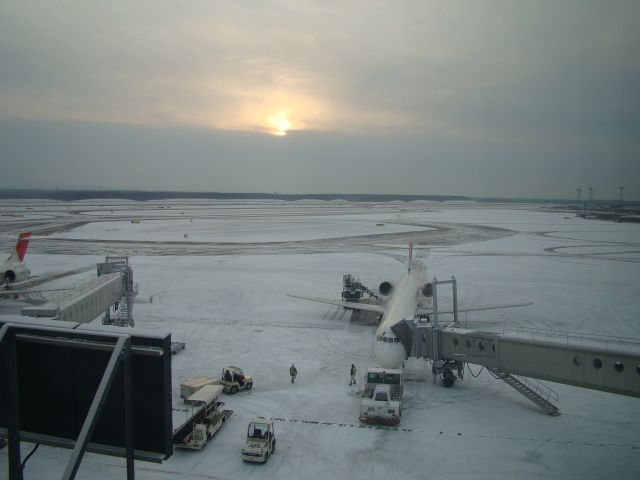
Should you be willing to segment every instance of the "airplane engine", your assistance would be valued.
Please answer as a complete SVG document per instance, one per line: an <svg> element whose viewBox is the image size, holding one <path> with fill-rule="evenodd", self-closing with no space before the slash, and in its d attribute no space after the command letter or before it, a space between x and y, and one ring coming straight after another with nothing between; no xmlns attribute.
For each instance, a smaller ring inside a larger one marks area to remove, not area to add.
<svg viewBox="0 0 640 480"><path fill-rule="evenodd" d="M389 282L385 281L380 284L378 289L381 294L385 296L389 295L393 289L393 285Z"/></svg>
<svg viewBox="0 0 640 480"><path fill-rule="evenodd" d="M3 284L8 284L22 281L27 279L30 274L30 270L24 267L20 267L8 270L7 270L2 274L2 278L1 280Z"/></svg>
<svg viewBox="0 0 640 480"><path fill-rule="evenodd" d="M433 294L433 290L432 283L425 283L421 289L421 293L425 296L427 297L431 297Z"/></svg>

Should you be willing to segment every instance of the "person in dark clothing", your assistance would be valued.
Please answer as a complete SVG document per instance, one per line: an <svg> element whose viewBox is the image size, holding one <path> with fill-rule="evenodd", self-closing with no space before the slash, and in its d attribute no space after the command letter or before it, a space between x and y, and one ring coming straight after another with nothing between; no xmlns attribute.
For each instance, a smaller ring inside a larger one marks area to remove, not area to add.
<svg viewBox="0 0 640 480"><path fill-rule="evenodd" d="M290 368L291 383L295 383L295 379L297 375L297 370L294 364L292 364Z"/></svg>
<svg viewBox="0 0 640 480"><path fill-rule="evenodd" d="M356 383L356 378L357 370L354 364L351 365L350 374L350 384L348 385L355 385Z"/></svg>

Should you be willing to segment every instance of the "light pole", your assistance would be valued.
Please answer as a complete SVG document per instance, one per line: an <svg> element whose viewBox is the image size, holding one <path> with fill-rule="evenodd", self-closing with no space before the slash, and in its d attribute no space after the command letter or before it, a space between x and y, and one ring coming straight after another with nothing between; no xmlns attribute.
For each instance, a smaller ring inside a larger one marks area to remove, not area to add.
<svg viewBox="0 0 640 480"><path fill-rule="evenodd" d="M577 195L576 212L576 216L580 216L580 200L581 190L579 187L577 190Z"/></svg>
<svg viewBox="0 0 640 480"><path fill-rule="evenodd" d="M620 203L619 207L620 211L622 211L623 203L623 193L624 187L621 186L620 189Z"/></svg>

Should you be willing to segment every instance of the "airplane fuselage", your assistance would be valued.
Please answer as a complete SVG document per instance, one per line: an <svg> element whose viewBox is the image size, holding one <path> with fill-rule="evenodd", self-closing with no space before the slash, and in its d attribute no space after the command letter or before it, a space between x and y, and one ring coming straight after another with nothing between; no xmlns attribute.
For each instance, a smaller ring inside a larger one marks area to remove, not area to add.
<svg viewBox="0 0 640 480"><path fill-rule="evenodd" d="M426 270L422 264L414 261L412 267L394 287L386 309L376 333L374 345L374 355L382 368L399 368L405 360L407 354L400 340L390 328L400 321L406 319L413 319L416 313L420 288L426 283Z"/></svg>

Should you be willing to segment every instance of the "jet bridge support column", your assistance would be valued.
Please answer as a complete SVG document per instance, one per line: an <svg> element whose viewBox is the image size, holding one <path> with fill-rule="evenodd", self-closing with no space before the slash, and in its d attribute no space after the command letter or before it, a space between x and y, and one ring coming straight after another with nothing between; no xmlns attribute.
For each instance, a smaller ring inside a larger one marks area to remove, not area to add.
<svg viewBox="0 0 640 480"><path fill-rule="evenodd" d="M458 378L462 378L463 372L462 366L458 360L454 360L442 358L440 351L440 334L442 330L442 326L439 322L438 314L437 289L438 285L451 284L453 292L453 304L454 322L458 321L457 298L457 282L453 275L450 280L438 281L435 276L432 283L433 321L431 329L431 355L432 363L433 383L436 383L438 375L442 376L444 386L449 387L453 386L456 376L453 372L453 369L458 369Z"/></svg>
<svg viewBox="0 0 640 480"><path fill-rule="evenodd" d="M437 279L435 276L432 283L433 295L433 320L431 340L431 352L432 366L433 382L435 385L438 372L438 370L441 370L438 345L439 331L437 301Z"/></svg>
<svg viewBox="0 0 640 480"><path fill-rule="evenodd" d="M390 328L401 341L409 357L414 357L432 360L433 366L432 371L434 375L434 384L438 375L446 373L446 385L451 386L455 376L451 375L453 369L458 368L458 376L462 378L461 362L456 359L443 358L441 354L441 334L443 327L439 320L438 305L438 284L451 284L453 289L454 309L454 319L458 318L457 299L457 280L452 276L450 280L439 281L435 277L431 283L432 291L433 313L425 317L421 316L410 320L403 320Z"/></svg>

